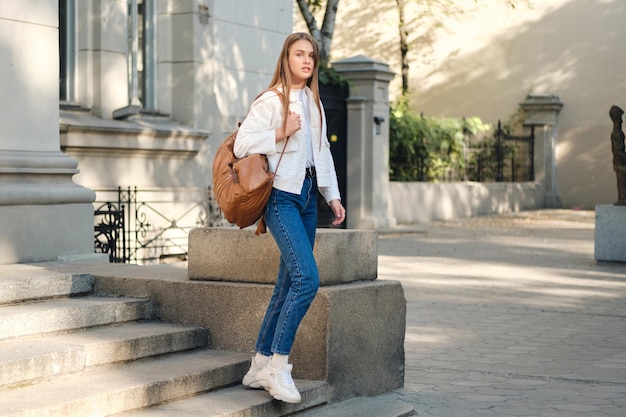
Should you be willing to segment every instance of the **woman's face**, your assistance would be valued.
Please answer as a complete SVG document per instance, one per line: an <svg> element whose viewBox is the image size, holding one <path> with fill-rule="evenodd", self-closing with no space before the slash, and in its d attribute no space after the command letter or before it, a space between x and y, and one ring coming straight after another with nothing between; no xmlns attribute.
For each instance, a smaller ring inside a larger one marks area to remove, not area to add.
<svg viewBox="0 0 626 417"><path fill-rule="evenodd" d="M313 74L315 67L315 62L314 49L310 42L304 39L301 39L292 44L289 49L289 55L288 62L292 80L292 87L299 88L303 88L306 82Z"/></svg>

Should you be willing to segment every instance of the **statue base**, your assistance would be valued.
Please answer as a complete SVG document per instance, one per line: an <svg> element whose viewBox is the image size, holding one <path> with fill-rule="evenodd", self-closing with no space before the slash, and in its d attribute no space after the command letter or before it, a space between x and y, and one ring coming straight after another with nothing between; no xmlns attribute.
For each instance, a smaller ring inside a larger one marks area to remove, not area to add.
<svg viewBox="0 0 626 417"><path fill-rule="evenodd" d="M594 257L596 261L626 262L626 206L608 205L598 205L595 209L596 214L595 233L595 242Z"/></svg>

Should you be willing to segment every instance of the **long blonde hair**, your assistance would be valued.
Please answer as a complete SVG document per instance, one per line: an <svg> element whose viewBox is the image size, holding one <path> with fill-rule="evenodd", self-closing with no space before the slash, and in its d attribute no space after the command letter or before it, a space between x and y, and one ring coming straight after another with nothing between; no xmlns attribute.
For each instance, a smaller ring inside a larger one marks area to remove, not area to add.
<svg viewBox="0 0 626 417"><path fill-rule="evenodd" d="M269 85L268 89L273 89L281 87L283 94L279 96L283 106L283 130L285 130L289 108L289 100L291 89L291 72L289 68L289 48L296 42L300 40L305 40L310 42L313 48L314 54L314 66L311 77L308 78L306 84L311 90L313 94L314 100L319 112L321 126L322 112L319 91L318 75L319 63L319 47L317 42L310 34L302 32L296 32L288 36L285 40L279 57L276 66L273 77Z"/></svg>

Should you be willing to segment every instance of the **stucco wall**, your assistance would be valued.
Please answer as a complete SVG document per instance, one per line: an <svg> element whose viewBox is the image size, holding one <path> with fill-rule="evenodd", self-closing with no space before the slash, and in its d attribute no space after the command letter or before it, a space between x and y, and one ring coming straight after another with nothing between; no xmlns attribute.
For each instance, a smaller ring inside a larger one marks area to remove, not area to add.
<svg viewBox="0 0 626 417"><path fill-rule="evenodd" d="M484 183L466 182L444 183L402 182L390 182L390 197L393 214L398 224L406 224L425 223L436 220L449 220L480 215L513 212L541 208L543 203L540 186L534 183Z"/></svg>
<svg viewBox="0 0 626 417"><path fill-rule="evenodd" d="M623 54L624 4L615 1L576 0L531 1L530 7L521 2L514 10L500 0L461 0L454 2L464 13L442 19L444 30L431 30L427 21L414 21L409 26L410 85L416 110L432 116L477 116L489 123L506 120L517 111L518 105L530 92L559 95L564 106L560 114L557 153L558 190L564 207L580 206L589 209L598 204L613 203L617 197L614 174L611 167L610 133L612 126L607 112L613 103L626 108L626 80L621 69L626 67L626 55ZM331 57L335 60L361 54L389 63L396 76L391 86L392 100L400 87L400 58L396 2L392 0L373 2L356 0L339 4ZM415 16L416 2L407 2L407 21ZM304 26L296 9L296 27L302 30Z"/></svg>

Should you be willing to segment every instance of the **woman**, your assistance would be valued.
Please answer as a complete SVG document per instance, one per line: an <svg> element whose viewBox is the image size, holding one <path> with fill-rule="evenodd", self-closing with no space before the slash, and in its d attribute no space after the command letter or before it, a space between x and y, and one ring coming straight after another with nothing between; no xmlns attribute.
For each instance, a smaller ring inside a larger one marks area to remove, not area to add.
<svg viewBox="0 0 626 417"><path fill-rule="evenodd" d="M310 307L319 286L319 276L313 253L317 220L317 191L319 190L333 211L335 219L331 224L340 225L345 219L345 209L341 202L335 169L326 132L326 121L319 96L318 79L319 52L317 43L308 33L294 33L287 37L276 65L274 75L267 91L254 101L247 116L239 129L234 148L235 156L240 157L256 153L267 155L270 167L275 174L274 185L265 213L265 221L281 253L280 263L276 285L260 329L250 369L241 382L251 388L264 388L276 399L291 403L301 402L301 396L291 377L292 366L288 359L299 324Z"/></svg>

